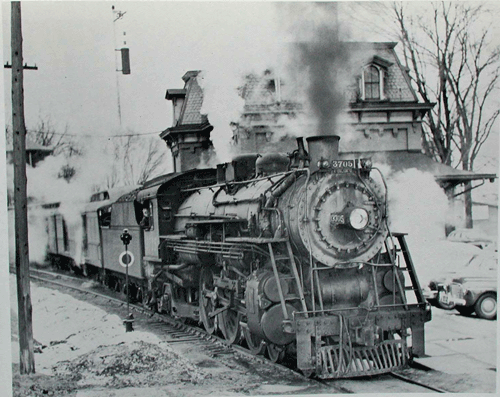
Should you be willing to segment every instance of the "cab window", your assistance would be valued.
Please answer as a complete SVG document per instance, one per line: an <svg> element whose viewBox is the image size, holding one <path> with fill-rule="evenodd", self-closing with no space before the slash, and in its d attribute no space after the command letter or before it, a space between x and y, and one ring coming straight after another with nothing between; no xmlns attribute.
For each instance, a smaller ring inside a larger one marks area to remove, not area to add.
<svg viewBox="0 0 500 397"><path fill-rule="evenodd" d="M153 207L152 202L148 200L143 203L141 209L140 207L141 212L141 216L139 224L142 229L146 231L154 230L153 229L154 225L153 224Z"/></svg>

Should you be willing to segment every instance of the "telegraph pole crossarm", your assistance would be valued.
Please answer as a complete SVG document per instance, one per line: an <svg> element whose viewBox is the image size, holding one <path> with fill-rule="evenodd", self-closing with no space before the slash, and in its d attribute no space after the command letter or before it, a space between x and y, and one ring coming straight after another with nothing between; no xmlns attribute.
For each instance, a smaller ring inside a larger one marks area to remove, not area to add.
<svg viewBox="0 0 500 397"><path fill-rule="evenodd" d="M25 65L23 67L24 70L38 70L38 66L37 68L36 63L34 66L30 66L25 63ZM4 66L4 68L12 69L12 65L10 65L7 61Z"/></svg>

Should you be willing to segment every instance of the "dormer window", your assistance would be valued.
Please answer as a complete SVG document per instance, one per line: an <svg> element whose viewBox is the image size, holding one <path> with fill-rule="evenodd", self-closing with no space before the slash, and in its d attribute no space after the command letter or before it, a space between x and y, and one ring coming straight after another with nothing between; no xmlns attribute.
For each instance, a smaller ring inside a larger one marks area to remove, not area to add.
<svg viewBox="0 0 500 397"><path fill-rule="evenodd" d="M363 69L361 76L361 85L360 89L361 93L361 99L371 101L382 100L386 99L384 92L384 81L389 69L394 64L386 60L376 55L375 55Z"/></svg>
<svg viewBox="0 0 500 397"><path fill-rule="evenodd" d="M382 79L381 72L375 65L370 65L364 69L363 76L364 98L366 100L374 100L381 99L381 93Z"/></svg>
<svg viewBox="0 0 500 397"><path fill-rule="evenodd" d="M384 99L383 90L383 70L377 66L372 64L365 67L363 71L362 78L362 100L380 100Z"/></svg>

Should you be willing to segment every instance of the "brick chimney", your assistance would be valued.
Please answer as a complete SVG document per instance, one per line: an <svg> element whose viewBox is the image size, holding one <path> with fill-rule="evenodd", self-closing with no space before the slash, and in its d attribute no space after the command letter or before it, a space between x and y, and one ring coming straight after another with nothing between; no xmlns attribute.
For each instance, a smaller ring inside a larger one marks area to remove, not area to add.
<svg viewBox="0 0 500 397"><path fill-rule="evenodd" d="M200 164L209 152L213 150L213 145L210 139L210 133L214 127L209 123L206 115L202 115L201 111L203 100L203 92L197 81L197 77L200 71L188 71L182 78L185 84L183 89L168 89L165 98L172 101L173 107L173 126L162 132L160 136L171 150L174 164L174 172L180 172L199 167Z"/></svg>

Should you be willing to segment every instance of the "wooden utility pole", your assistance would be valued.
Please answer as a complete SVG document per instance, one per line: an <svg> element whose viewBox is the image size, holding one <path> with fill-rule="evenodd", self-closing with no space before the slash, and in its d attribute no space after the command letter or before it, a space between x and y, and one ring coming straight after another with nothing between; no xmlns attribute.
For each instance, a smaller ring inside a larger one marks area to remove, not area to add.
<svg viewBox="0 0 500 397"><path fill-rule="evenodd" d="M24 116L23 69L21 14L21 6L19 1L11 2L11 34L12 66L12 104L13 138L14 180L15 238L16 266L17 283L19 334L20 358L20 374L30 374L35 372L32 321L32 309L30 293L28 232L27 209L26 147L26 132Z"/></svg>

